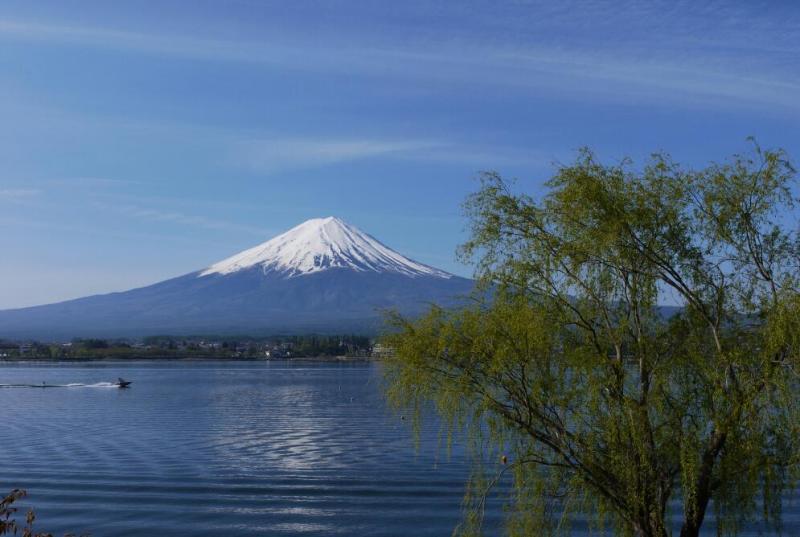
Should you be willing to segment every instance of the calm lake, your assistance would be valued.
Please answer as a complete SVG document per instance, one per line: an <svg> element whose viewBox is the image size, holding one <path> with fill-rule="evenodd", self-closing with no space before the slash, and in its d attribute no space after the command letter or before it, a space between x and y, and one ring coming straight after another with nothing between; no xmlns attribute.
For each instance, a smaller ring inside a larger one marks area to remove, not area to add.
<svg viewBox="0 0 800 537"><path fill-rule="evenodd" d="M387 410L381 395L379 365L364 363L222 362L163 361L65 364L1 364L0 383L97 384L123 377L135 382L129 390L99 386L60 388L0 388L0 406L5 409L1 447L5 462L0 472L0 489L23 488L30 494L25 504L36 507L38 530L91 532L94 537L132 535L429 535L448 536L459 519L467 469L464 452L456 446L449 457L439 441L439 426L429 421L416 450L409 424Z"/></svg>
<svg viewBox="0 0 800 537"><path fill-rule="evenodd" d="M39 531L89 533L95 537L142 535L177 536L224 536L257 535L448 536L458 521L468 469L464 451L457 443L448 457L435 420L426 420L417 449L408 422L388 411L382 398L380 366L366 363L156 361L152 362L100 362L69 364L0 364L0 384L85 384L94 386L63 388L0 388L0 404L5 411L0 446L4 456L0 474L0 492L24 487L30 495L24 505L35 506ZM800 512L795 504L786 507L784 536L800 536ZM488 514L488 535L496 535L502 511L495 502ZM120 376L135 382L125 391L103 384ZM758 527L741 535L759 535ZM710 523L707 535L715 534Z"/></svg>

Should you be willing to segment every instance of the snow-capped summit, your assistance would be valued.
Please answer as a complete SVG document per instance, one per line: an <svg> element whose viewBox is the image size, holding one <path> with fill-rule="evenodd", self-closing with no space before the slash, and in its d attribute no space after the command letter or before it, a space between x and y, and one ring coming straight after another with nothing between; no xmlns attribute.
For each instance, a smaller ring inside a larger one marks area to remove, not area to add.
<svg viewBox="0 0 800 537"><path fill-rule="evenodd" d="M216 263L199 273L199 277L216 274L227 275L243 270L258 267L265 273L278 273L288 278L310 274L334 268L345 268L360 272L396 273L412 277L424 276L450 279L451 274L414 261L396 252L369 235L336 217L311 219L268 241Z"/></svg>

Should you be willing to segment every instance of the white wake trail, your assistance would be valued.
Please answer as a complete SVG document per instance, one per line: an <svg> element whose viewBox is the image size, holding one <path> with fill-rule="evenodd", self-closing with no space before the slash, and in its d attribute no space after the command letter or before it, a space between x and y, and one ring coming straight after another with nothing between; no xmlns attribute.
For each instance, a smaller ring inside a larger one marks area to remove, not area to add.
<svg viewBox="0 0 800 537"><path fill-rule="evenodd" d="M99 382L90 384L80 383L56 384L49 384L45 383L39 384L0 384L0 388L118 388L120 384L109 382Z"/></svg>

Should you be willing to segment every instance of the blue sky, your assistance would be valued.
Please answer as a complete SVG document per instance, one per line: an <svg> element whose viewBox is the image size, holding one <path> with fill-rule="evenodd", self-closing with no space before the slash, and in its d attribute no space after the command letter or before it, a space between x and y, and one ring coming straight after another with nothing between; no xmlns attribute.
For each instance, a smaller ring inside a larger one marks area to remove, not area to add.
<svg viewBox="0 0 800 537"><path fill-rule="evenodd" d="M460 203L476 186L476 173L490 169L518 179L520 187L536 193L558 162L569 162L581 146L590 146L607 162L630 156L639 161L655 150L668 151L679 161L696 167L749 148L744 138L755 135L763 147L784 147L797 163L800 147L800 6L791 2L453 2L79 1L3 1L0 10L0 308L16 307L135 287L198 269L313 217L337 215L417 260L467 276L472 270L455 262L454 249L465 237Z"/></svg>

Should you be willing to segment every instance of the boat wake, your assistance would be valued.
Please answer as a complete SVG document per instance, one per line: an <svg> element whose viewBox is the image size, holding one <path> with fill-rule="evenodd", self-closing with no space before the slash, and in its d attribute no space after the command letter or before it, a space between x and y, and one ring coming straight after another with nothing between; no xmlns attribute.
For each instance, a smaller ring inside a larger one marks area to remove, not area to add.
<svg viewBox="0 0 800 537"><path fill-rule="evenodd" d="M0 384L0 388L118 388L120 387L118 383L106 382L99 382L90 384L80 383L54 384L40 383L42 384Z"/></svg>

